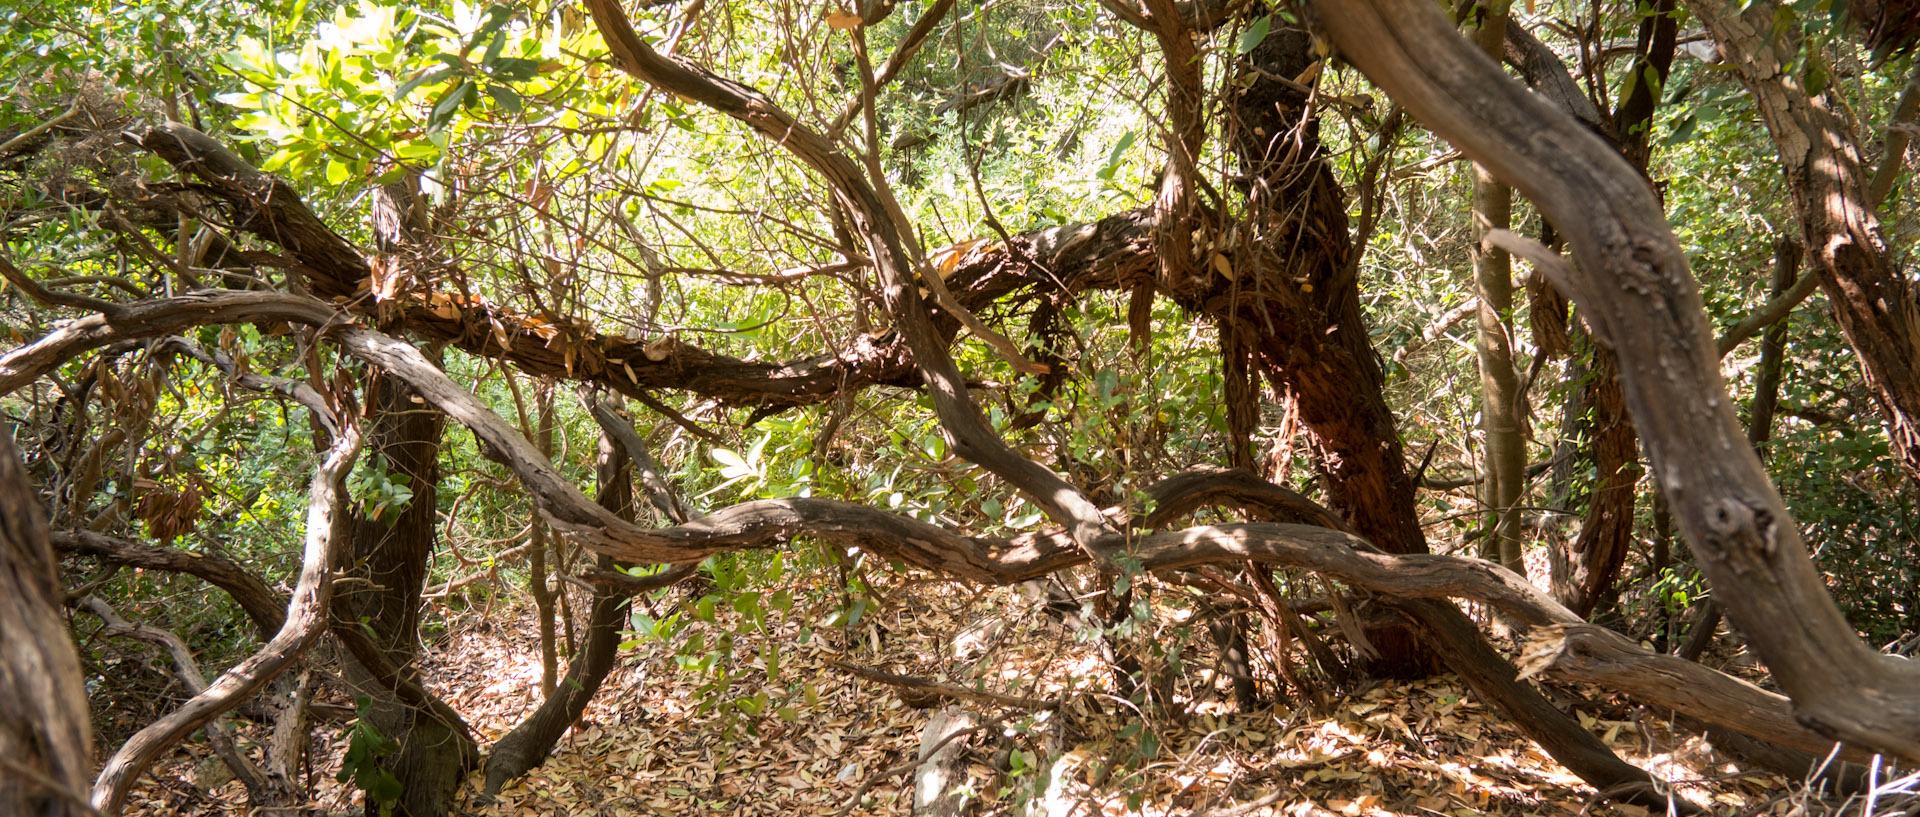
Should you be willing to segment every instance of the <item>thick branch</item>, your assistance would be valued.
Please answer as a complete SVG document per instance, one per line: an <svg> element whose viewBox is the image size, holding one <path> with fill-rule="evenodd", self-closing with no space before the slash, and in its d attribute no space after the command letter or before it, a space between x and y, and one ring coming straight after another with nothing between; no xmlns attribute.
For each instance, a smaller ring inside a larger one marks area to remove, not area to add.
<svg viewBox="0 0 1920 817"><path fill-rule="evenodd" d="M1677 656L1649 652L1613 631L1590 623L1546 626L1530 632L1517 662L1524 676L1542 672L1557 680L1592 684L1628 695L1644 705L1680 712L1770 742L1824 756L1834 748L1834 740L1805 727L1794 718L1790 700L1783 696ZM1865 759L1867 753L1852 751L1843 755L1851 759Z"/></svg>
<svg viewBox="0 0 1920 817"><path fill-rule="evenodd" d="M1833 603L1796 527L1753 453L1718 373L1718 361L1694 278L1651 189L1626 161L1583 126L1509 80L1496 64L1455 35L1437 8L1419 0L1316 2L1314 9L1343 54L1419 119L1527 195L1568 237L1579 263L1564 277L1590 323L1619 356L1628 405L1641 431L1662 488L1727 611L1790 695L1802 722L1851 742L1920 760L1920 669L1893 663L1865 647Z"/></svg>
<svg viewBox="0 0 1920 817"><path fill-rule="evenodd" d="M306 297L267 292L209 290L193 292L173 298L145 301L115 308L112 312L70 321L32 343L0 356L0 396L5 396L43 376L82 353L123 340L143 339L178 333L194 326L262 321L287 321L319 326L335 318L337 313L325 304Z"/></svg>
<svg viewBox="0 0 1920 817"><path fill-rule="evenodd" d="M915 285L916 278L936 275L932 269L917 270L900 240L904 234L855 164L823 138L751 88L658 54L635 33L619 4L613 0L588 0L587 6L622 69L648 83L696 101L744 123L782 147L821 176L848 213L851 229L865 241L882 283L882 295L930 393L942 427L957 454L976 463L1024 493L1056 521L1071 526L1075 540L1086 549L1104 551L1113 548L1122 538L1091 501L1056 473L1014 451L993 430L972 400L940 334L935 329Z"/></svg>
<svg viewBox="0 0 1920 817"><path fill-rule="evenodd" d="M169 630L129 622L101 598L89 596L76 602L77 606L87 610L101 620L108 634L144 642L165 649L174 664L176 674L190 694L197 695L206 689L206 681L191 649L179 635ZM243 753L234 746L230 733L216 717L205 725L205 732L223 762L245 785L253 802L263 804L271 785L266 774Z"/></svg>
<svg viewBox="0 0 1920 817"><path fill-rule="evenodd" d="M906 340L898 331L859 337L840 351L790 361L748 361L714 353L669 337L640 342L606 335L574 323L538 320L455 294L406 292L378 306L368 297L371 268L362 253L336 234L286 184L258 171L216 140L177 122L130 133L126 138L196 177L226 201L240 229L283 245L313 292L345 302L346 308L369 315L379 306L383 322L397 315L402 326L423 338L446 342L469 353L503 360L539 377L596 383L646 403L652 390L681 390L735 405L780 408L821 403L844 391L878 384L908 386L918 383ZM961 310L976 309L1019 288L1065 286L1068 291L1125 285L1154 263L1145 246L1154 226L1150 213L1128 211L1095 223L1049 228L1014 237L1013 247L1001 242L968 242L945 252L956 260L944 281ZM947 311L930 308L941 337L949 341L960 325ZM0 367L0 394L14 388Z"/></svg>
<svg viewBox="0 0 1920 817"><path fill-rule="evenodd" d="M344 426L314 477L310 487L302 570L287 610L286 623L264 647L222 675L202 693L194 696L178 709L136 733L105 764L93 786L91 796L94 807L110 817L118 814L135 782L162 755L190 733L244 700L289 666L323 632L332 586L330 573L340 541L345 540L348 514L340 512L344 503L344 479L360 451L361 439L356 426Z"/></svg>
<svg viewBox="0 0 1920 817"><path fill-rule="evenodd" d="M221 553L198 554L176 549L153 546L83 530L52 532L50 541L57 550L93 556L107 562L145 569L193 575L228 593L249 617L263 641L271 639L284 626L287 598L276 593L257 577Z"/></svg>

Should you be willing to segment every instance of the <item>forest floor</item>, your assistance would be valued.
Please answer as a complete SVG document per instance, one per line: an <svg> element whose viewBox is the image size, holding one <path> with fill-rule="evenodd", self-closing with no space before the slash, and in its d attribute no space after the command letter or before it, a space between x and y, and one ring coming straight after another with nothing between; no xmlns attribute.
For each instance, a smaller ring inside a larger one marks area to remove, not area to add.
<svg viewBox="0 0 1920 817"><path fill-rule="evenodd" d="M802 625L823 618L804 603L759 617L723 609L663 639L637 638L586 714L545 765L507 787L498 803L480 804L478 772L462 794L462 812L480 817L515 815L906 815L912 802L912 764L932 709L910 707L895 688L851 675L840 662L1061 703L1049 712L969 703L988 725L972 735L971 786L987 814L1017 814L1016 803L1038 800L1035 813L1054 815L1446 815L1646 815L1646 809L1595 802L1593 792L1480 702L1454 676L1327 691L1324 706L1279 704L1238 712L1221 683L1192 682L1172 688L1174 703L1143 719L1130 701L1110 694L1112 675L1091 646L1015 587L974 594L943 583L908 584L850 627L818 627L802 642ZM529 610L444 613L445 629L427 652L429 685L467 718L485 746L536 706L541 672L537 630ZM1710 746L1668 732L1664 722L1592 689L1575 713L1621 754L1715 814L1790 814L1804 806L1796 788L1778 777L1740 773L1716 760ZM201 744L189 744L156 770L134 796L130 815L247 814L244 794ZM316 730L314 777L328 812L356 811L347 788L333 781L345 748L338 723ZM1195 629L1184 678L1210 679L1216 672L1202 627ZM1177 622L1135 643L1178 644ZM696 666L717 644L730 649L707 669Z"/></svg>

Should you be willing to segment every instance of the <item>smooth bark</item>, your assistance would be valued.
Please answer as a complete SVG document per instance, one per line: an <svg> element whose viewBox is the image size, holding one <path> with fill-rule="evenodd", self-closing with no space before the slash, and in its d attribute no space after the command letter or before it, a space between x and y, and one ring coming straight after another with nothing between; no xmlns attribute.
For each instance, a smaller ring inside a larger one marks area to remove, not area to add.
<svg viewBox="0 0 1920 817"><path fill-rule="evenodd" d="M1523 435L1518 372L1515 367L1512 337L1513 286L1511 256L1503 249L1485 242L1484 237L1490 230L1506 230L1512 227L1512 190L1476 163L1471 204L1474 241L1472 245L1474 281L1477 298L1475 351L1480 381L1480 423L1483 439L1484 477L1481 500L1487 513L1482 555L1524 574L1518 516L1515 509L1525 486L1526 449ZM1510 0L1486 0L1475 12L1481 16L1476 37L1481 48L1492 58L1500 58L1505 46Z"/></svg>

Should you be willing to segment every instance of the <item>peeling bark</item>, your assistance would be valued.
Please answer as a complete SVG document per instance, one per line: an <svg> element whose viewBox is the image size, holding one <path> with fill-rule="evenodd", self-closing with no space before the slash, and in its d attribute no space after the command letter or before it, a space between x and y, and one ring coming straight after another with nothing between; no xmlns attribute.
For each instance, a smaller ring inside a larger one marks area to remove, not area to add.
<svg viewBox="0 0 1920 817"><path fill-rule="evenodd" d="M1905 273L1893 264L1875 207L1869 197L1867 171L1861 163L1858 134L1837 110L1829 92L1809 93L1789 65L1793 34L1776 31L1777 2L1757 3L1738 15L1718 2L1696 0L1687 6L1711 34L1753 101L1774 142L1785 173L1809 261L1845 338L1858 355L1866 380L1883 415L1893 455L1909 479L1920 482L1920 307Z"/></svg>
<svg viewBox="0 0 1920 817"><path fill-rule="evenodd" d="M1418 0L1371 0L1315 4L1314 10L1342 54L1427 125L1528 195L1568 236L1578 267L1535 246L1529 256L1583 309L1600 339L1618 353L1626 397L1677 521L1731 617L1792 698L1799 721L1843 741L1920 760L1920 668L1877 654L1861 642L1826 592L1797 529L1748 444L1723 383L1696 283L1651 189L1623 158L1579 124L1504 77L1498 66L1457 36L1436 8Z"/></svg>

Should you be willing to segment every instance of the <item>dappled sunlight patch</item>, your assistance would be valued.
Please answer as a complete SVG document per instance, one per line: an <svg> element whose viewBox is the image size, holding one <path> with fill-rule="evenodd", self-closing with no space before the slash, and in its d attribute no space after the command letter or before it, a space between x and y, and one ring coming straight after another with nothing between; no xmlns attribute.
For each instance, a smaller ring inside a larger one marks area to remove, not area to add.
<svg viewBox="0 0 1920 817"><path fill-rule="evenodd" d="M838 661L995 692L1061 702L1056 712L1033 712L960 702L992 721L976 735L962 773L986 815L1012 814L1026 801L1040 814L1184 816L1240 806L1244 815L1289 816L1647 815L1646 810L1593 802L1595 793L1481 704L1453 677L1374 685L1334 701L1324 715L1290 704L1239 712L1223 693L1227 678L1213 678L1210 642L1173 638L1173 615L1157 616L1145 635L1157 643L1185 643L1190 682L1168 707L1144 710L1112 694L1113 674L1093 644L1075 637L1076 627L1046 614L1031 593L1008 587L978 595L948 583L910 583L894 590L853 628L820 625L821 609L765 613L763 628L738 628L741 614L721 607L710 622L694 620L670 640L638 639L547 763L504 788L497 803L478 803L481 775L472 775L460 798L467 813L483 817L555 814L906 815L912 803L910 767L932 709L914 708L892 687L854 677L829 662ZM536 629L529 611L505 618L458 617L425 662L429 685L464 714L484 741L496 740L536 706L539 672ZM1576 711L1582 725L1716 814L1776 813L1786 786L1777 778L1731 774L1710 748L1651 719L1627 721ZM165 788L195 779L196 762L184 756L166 765L136 799L132 815L173 814ZM696 636L713 645L724 634L732 656L699 670L676 661L675 647ZM351 793L331 780L342 746L315 758L324 779L322 805L337 812L352 808ZM202 813L243 815L245 798L235 782L209 790Z"/></svg>

